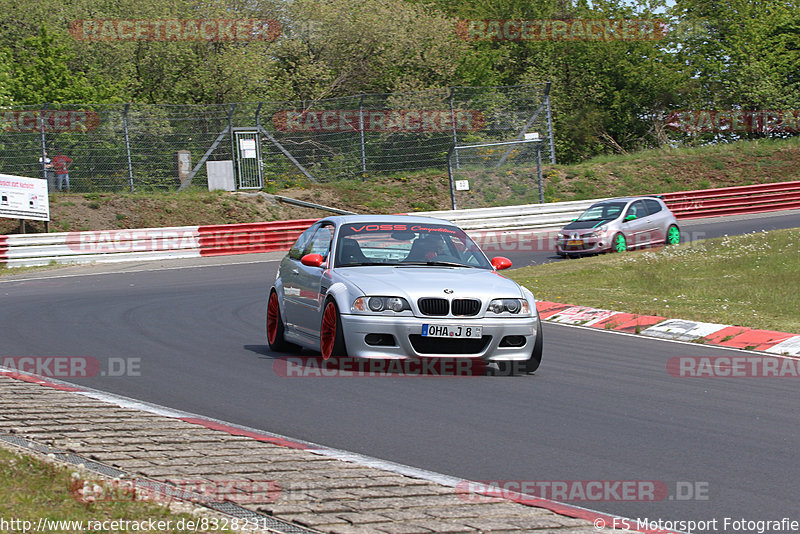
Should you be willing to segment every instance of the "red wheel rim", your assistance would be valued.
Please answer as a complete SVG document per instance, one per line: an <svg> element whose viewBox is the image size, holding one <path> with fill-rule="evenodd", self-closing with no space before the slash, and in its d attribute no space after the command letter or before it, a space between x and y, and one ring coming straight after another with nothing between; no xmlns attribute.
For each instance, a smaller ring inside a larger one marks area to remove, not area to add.
<svg viewBox="0 0 800 534"><path fill-rule="evenodd" d="M267 311L267 335L269 343L274 343L277 335L278 326L279 308L278 299L276 293L272 292L270 296Z"/></svg>
<svg viewBox="0 0 800 534"><path fill-rule="evenodd" d="M329 302L324 309L322 320L320 341L321 347L321 353L324 360L330 359L336 339L337 322L338 320L336 308L333 302Z"/></svg>

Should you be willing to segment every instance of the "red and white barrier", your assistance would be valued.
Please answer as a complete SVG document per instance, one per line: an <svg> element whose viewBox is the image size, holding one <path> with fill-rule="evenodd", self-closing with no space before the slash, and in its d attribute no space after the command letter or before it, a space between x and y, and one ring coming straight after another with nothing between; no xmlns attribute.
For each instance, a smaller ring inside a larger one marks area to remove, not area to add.
<svg viewBox="0 0 800 534"><path fill-rule="evenodd" d="M116 262L127 261L153 260L278 251L287 250L300 234L313 223L314 219L226 225L113 230L0 236L0 262L10 267L47 265L52 262L59 263Z"/></svg>
<svg viewBox="0 0 800 534"><path fill-rule="evenodd" d="M775 183L667 193L661 196L671 211L680 219L684 219L730 215L749 214L800 208L800 181Z"/></svg>
<svg viewBox="0 0 800 534"><path fill-rule="evenodd" d="M313 223L315 218L285 221L180 227L0 236L0 263L10 267L45 265L52 262L63 263L111 262L257 253L288 250L300 234ZM679 219L755 213L800 208L800 181L670 193L661 196ZM555 228L566 223L599 199L583 201L450 211L420 212L415 214L437 217L453 221L479 240L494 239L497 231ZM547 245L546 234L526 232L532 251Z"/></svg>

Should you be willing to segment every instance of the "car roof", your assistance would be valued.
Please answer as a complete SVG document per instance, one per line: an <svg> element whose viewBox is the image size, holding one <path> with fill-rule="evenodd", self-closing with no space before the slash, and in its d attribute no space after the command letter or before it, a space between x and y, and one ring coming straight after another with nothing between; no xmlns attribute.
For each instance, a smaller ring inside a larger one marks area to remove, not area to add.
<svg viewBox="0 0 800 534"><path fill-rule="evenodd" d="M619 197L606 199L596 202L595 205L600 204L614 202L630 202L636 200L644 199L648 199L661 200L657 195L640 195L642 196L637 196Z"/></svg>
<svg viewBox="0 0 800 534"><path fill-rule="evenodd" d="M383 223L415 223L456 225L445 219L412 215L383 215L367 214L365 215L346 215L325 217L322 221L332 222L337 225L352 223L366 223L370 222Z"/></svg>

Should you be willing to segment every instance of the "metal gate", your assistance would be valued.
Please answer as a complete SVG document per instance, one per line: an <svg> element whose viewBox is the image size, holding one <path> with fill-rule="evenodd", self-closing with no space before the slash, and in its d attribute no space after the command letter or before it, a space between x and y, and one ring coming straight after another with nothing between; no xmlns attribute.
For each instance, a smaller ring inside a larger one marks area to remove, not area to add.
<svg viewBox="0 0 800 534"><path fill-rule="evenodd" d="M234 128L233 131L238 174L238 189L261 189L263 185L261 150L260 141L258 132L250 129L242 129Z"/></svg>

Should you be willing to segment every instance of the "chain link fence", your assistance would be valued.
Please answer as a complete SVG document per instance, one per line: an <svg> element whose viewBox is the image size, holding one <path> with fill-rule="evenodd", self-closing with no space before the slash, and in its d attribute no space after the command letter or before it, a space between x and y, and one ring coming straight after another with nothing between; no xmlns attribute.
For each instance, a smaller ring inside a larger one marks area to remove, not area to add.
<svg viewBox="0 0 800 534"><path fill-rule="evenodd" d="M431 169L445 170L448 152L452 146L517 139L534 128L549 139L544 157L554 162L549 107L549 84L532 85L499 87L465 87L404 93L375 94L310 101L244 103L212 105L43 105L1 109L3 125L0 135L0 173L49 178L52 188L58 188L59 175L68 172L70 190L80 192L169 190L208 186L207 162L231 163L226 167L235 187L256 189L308 180L316 182Z"/></svg>

